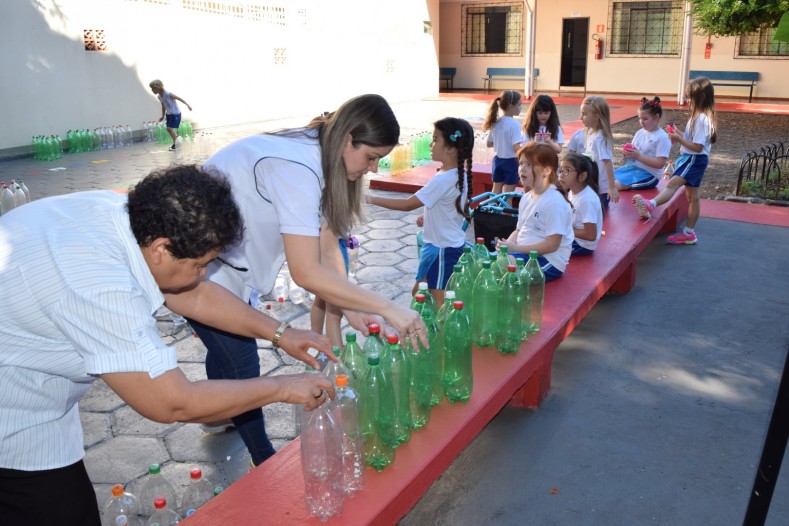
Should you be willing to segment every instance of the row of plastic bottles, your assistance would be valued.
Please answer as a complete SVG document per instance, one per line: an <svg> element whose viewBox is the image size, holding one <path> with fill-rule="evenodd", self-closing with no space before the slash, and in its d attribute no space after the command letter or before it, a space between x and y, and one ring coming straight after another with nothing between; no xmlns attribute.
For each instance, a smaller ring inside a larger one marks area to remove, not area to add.
<svg viewBox="0 0 789 526"><path fill-rule="evenodd" d="M171 142L172 139L167 130L167 126L164 122L152 121L144 121L142 125L143 142L154 142L164 144ZM178 135L184 140L194 140L194 133L190 121L182 121L177 131Z"/></svg>
<svg viewBox="0 0 789 526"><path fill-rule="evenodd" d="M537 251L530 252L528 262L518 257L514 266L510 262L507 247L502 247L498 254L489 254L483 238L477 238L474 248L466 247L463 254L454 268L447 287L453 290L458 298L471 304L472 336L474 345L481 347L495 346L504 354L517 352L521 342L527 340L529 334L539 331L542 320L545 278L539 264Z"/></svg>
<svg viewBox="0 0 789 526"><path fill-rule="evenodd" d="M96 128L92 131L87 129L75 130L69 130L66 135L69 153L76 153L106 149L120 148L133 144L133 133L131 127L128 125L120 125L100 127Z"/></svg>
<svg viewBox="0 0 789 526"><path fill-rule="evenodd" d="M139 498L124 489L123 485L117 484L112 487L112 495L105 504L101 514L104 526L140 526L157 524L161 526L177 524L184 518L188 517L211 498L224 490L221 486L214 487L203 477L200 468L195 468L190 471L190 482L182 497L180 507L176 508L177 498L172 484L162 475L158 464L153 464L148 468L149 476L142 487Z"/></svg>
<svg viewBox="0 0 789 526"><path fill-rule="evenodd" d="M488 136L487 132L477 132L475 135L474 147L472 153L473 161L478 164L490 164L492 161L492 156L493 150L487 147L487 140Z"/></svg>
<svg viewBox="0 0 789 526"><path fill-rule="evenodd" d="M0 182L0 215L6 214L13 209L23 205L30 201L30 191L22 180L11 180L9 185L4 182Z"/></svg>
<svg viewBox="0 0 789 526"><path fill-rule="evenodd" d="M55 160L62 157L62 141L59 135L40 135L32 137L31 146L33 157L36 160Z"/></svg>

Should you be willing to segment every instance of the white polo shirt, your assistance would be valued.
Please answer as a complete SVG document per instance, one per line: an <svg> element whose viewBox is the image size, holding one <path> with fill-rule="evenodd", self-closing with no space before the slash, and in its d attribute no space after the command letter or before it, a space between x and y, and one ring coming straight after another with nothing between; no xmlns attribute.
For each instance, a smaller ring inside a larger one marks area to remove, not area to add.
<svg viewBox="0 0 789 526"><path fill-rule="evenodd" d="M570 205L552 184L540 195L534 194L533 191L528 192L521 198L517 226L518 232L517 245L528 245L545 240L548 236L558 234L562 236L559 248L551 253L541 254L552 265L562 272L566 269L570 257L574 235L572 228L572 214Z"/></svg>
<svg viewBox="0 0 789 526"><path fill-rule="evenodd" d="M440 248L447 248L462 247L465 242L465 234L462 228L463 216L457 211L456 201L461 192L457 189L458 177L458 172L456 168L444 172L440 172L433 176L424 187L417 191L415 195L425 206L423 237L424 242L432 244ZM464 191L459 205L463 206L467 198L468 190L465 179L463 185Z"/></svg>
<svg viewBox="0 0 789 526"><path fill-rule="evenodd" d="M120 372L148 372L152 379L178 366L175 351L162 343L152 315L164 300L132 234L125 205L127 196L109 191L94 191L77 193L34 201L0 217L0 399L0 467L29 471L59 468L73 464L83 457L83 435L76 402L86 393L98 374Z"/></svg>

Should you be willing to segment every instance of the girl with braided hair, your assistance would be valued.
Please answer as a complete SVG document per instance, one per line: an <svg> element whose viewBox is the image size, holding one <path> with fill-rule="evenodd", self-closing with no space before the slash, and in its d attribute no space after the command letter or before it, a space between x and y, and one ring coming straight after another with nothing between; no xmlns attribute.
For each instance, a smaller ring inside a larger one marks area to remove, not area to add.
<svg viewBox="0 0 789 526"><path fill-rule="evenodd" d="M421 189L408 198L393 198L369 195L366 199L368 203L393 210L410 211L425 206L425 211L417 220L417 224L423 227L423 243L413 293L417 290L419 282L425 281L439 306L444 302L444 291L455 264L462 254L465 243L465 235L462 225L464 219L469 217L468 193L472 185L472 153L474 145L474 131L466 120L455 118L445 118L435 122L431 145L432 160L442 164L440 171Z"/></svg>

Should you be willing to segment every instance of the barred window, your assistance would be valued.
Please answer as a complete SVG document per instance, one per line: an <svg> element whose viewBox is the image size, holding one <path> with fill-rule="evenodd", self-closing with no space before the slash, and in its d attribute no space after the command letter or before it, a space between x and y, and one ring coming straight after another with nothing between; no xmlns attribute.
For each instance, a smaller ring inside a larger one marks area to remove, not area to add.
<svg viewBox="0 0 789 526"><path fill-rule="evenodd" d="M609 8L610 48L610 55L680 55L684 12L682 1L672 0L670 1L612 1Z"/></svg>
<svg viewBox="0 0 789 526"><path fill-rule="evenodd" d="M105 31L101 29L84 29L83 32L84 47L85 51L108 51Z"/></svg>
<svg viewBox="0 0 789 526"><path fill-rule="evenodd" d="M497 3L493 4L462 4L462 24L461 32L463 56L497 55L504 56L522 56L522 15L523 3Z"/></svg>
<svg viewBox="0 0 789 526"><path fill-rule="evenodd" d="M768 57L789 56L789 43L774 41L773 36L775 28L764 28L756 32L744 34L738 37L736 47L738 57Z"/></svg>

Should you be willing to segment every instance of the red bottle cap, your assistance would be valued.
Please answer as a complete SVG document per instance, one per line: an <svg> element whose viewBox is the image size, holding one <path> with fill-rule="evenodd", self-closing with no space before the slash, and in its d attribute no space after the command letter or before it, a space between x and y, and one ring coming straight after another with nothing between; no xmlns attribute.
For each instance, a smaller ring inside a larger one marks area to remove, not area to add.
<svg viewBox="0 0 789 526"><path fill-rule="evenodd" d="M426 301L426 297L424 294L420 293L419 293L415 295L415 299L418 303L422 303Z"/></svg>
<svg viewBox="0 0 789 526"><path fill-rule="evenodd" d="M463 309L463 301L458 300L453 303L453 304L454 309L461 310L459 309Z"/></svg>
<svg viewBox="0 0 789 526"><path fill-rule="evenodd" d="M516 265L511 265L511 264L507 266L509 272L515 272L516 270Z"/></svg>
<svg viewBox="0 0 789 526"><path fill-rule="evenodd" d="M395 344L399 343L399 339L398 335L394 334L388 334L387 337L387 342L390 344Z"/></svg>
<svg viewBox="0 0 789 526"><path fill-rule="evenodd" d="M372 323L368 325L369 332L372 334L377 334L380 332L380 328L379 324L376 323Z"/></svg>
<svg viewBox="0 0 789 526"><path fill-rule="evenodd" d="M484 237L477 237L476 239L476 243L479 243L484 244Z"/></svg>
<svg viewBox="0 0 789 526"><path fill-rule="evenodd" d="M190 470L190 475L191 479L200 479L202 476L201 470L198 468L192 468L194 469Z"/></svg>
<svg viewBox="0 0 789 526"><path fill-rule="evenodd" d="M154 500L154 507L157 509L161 509L165 508L167 503L165 497L161 496L157 496Z"/></svg>
<svg viewBox="0 0 789 526"><path fill-rule="evenodd" d="M112 495L117 497L118 496L122 495L124 493L124 489L123 485L119 484L115 484L114 486L113 484L111 491Z"/></svg>

